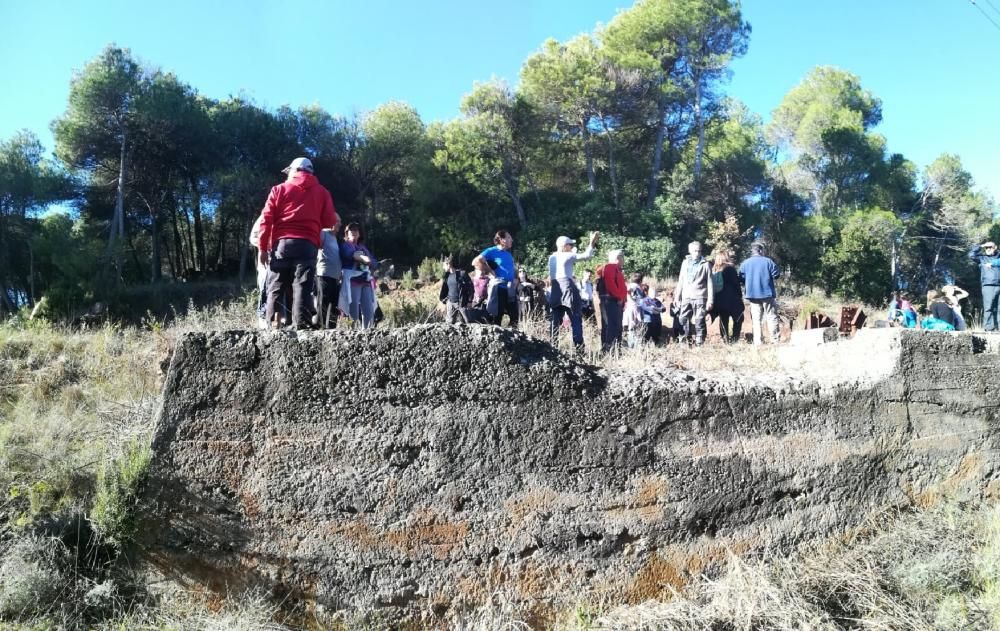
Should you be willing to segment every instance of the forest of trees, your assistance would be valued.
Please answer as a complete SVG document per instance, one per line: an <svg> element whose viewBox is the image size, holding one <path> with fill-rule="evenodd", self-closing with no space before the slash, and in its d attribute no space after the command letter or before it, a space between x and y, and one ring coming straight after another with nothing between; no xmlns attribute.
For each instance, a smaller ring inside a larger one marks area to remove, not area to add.
<svg viewBox="0 0 1000 631"><path fill-rule="evenodd" d="M886 150L886 139L877 133L882 105L854 74L832 67L817 67L786 95L768 123L723 92L730 61L746 52L752 31L732 0L641 0L599 29L564 42L550 40L524 62L516 88L498 79L476 84L462 100L456 120L428 124L405 102L391 102L358 116L336 115L316 105L270 111L244 98L210 99L175 75L151 67L113 44L74 75L64 115L53 121L54 160L29 131L0 141L0 312L11 312L44 296L65 313L117 287L214 277L252 278L247 234L281 168L297 155L309 155L343 218L363 221L374 253L408 264L449 252L470 259L501 226L515 233L515 258L539 271L556 235L603 230L605 245L625 248L628 268L665 277L677 270L684 243L694 238L744 254L751 240L764 239L791 283L877 304L896 286L918 292L947 280L976 286L976 269L963 257L968 247L995 232L993 199L977 191L957 156L945 153L924 168ZM43 212L56 202L76 209L72 214Z"/></svg>

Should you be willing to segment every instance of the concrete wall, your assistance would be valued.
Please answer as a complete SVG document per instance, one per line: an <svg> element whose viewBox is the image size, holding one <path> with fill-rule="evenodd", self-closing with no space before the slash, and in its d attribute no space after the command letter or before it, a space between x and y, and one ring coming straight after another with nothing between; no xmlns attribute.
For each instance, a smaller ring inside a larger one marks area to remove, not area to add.
<svg viewBox="0 0 1000 631"><path fill-rule="evenodd" d="M187 335L172 361L154 440L153 479L148 492L157 516L147 524L146 559L175 578L231 589L252 584L315 602L329 609L387 607L435 612L481 603L498 590L546 610L589 599L630 603L659 596L735 553L786 551L804 542L850 530L876 510L934 502L942 493L996 494L999 340L981 335L892 330L865 330L849 342L796 343L781 351L783 369L760 375L697 375L666 368L610 375L562 356L545 343L496 327L426 325L408 329L300 334L233 332Z"/></svg>

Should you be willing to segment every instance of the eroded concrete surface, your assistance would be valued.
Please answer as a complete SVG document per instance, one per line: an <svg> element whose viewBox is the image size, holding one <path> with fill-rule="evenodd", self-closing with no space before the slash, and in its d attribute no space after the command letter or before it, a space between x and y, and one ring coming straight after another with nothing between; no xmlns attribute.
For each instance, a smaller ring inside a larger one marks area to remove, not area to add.
<svg viewBox="0 0 1000 631"><path fill-rule="evenodd" d="M957 492L977 497L997 494L998 337L894 330L864 330L851 342L791 345L781 351L782 372L751 376L697 375L663 367L612 375L575 362L542 342L496 327L427 325L408 329L300 334L232 332L187 335L179 345L170 368L154 441L153 477L148 493L157 515L147 526L147 558L177 578L228 590L253 585L314 602L329 610L383 607L436 612L484 602L494 591L554 610L582 601L635 602L665 594L734 553L788 551L800 543L849 531L876 510L935 502L940 495Z"/></svg>

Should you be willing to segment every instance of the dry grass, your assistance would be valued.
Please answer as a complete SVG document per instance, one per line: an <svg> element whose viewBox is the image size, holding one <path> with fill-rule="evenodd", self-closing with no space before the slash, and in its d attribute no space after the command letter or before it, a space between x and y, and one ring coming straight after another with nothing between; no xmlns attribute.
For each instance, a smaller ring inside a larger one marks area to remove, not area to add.
<svg viewBox="0 0 1000 631"><path fill-rule="evenodd" d="M8 514L15 525L27 526L36 518L85 509L99 464L130 442L148 440L154 409L159 397L158 348L149 335L135 329L120 329L110 325L92 332L71 332L48 324L12 322L0 326L0 468L0 482L8 491Z"/></svg>
<svg viewBox="0 0 1000 631"><path fill-rule="evenodd" d="M213 329L250 329L254 322L253 301L190 311L167 326L149 319L144 330L110 326L87 332L71 331L47 324L16 321L0 324L0 483L4 492L0 530L0 571L29 581L4 580L4 586L33 585L19 601L33 604L0 617L0 629L202 629L265 630L293 628L276 622L278 605L259 594L236 595L216 604L195 595L180 594L155 601L132 592L127 573L106 580L80 570L73 555L32 532L41 521L87 513L92 506L96 471L135 440L147 440L162 378L158 368L181 333ZM614 608L608 603L583 603L556 616L549 626L558 629L710 629L714 630L869 629L1000 629L1000 511L994 507L955 504L872 522L859 536L787 559L730 559L728 572L719 577L704 578L668 602ZM609 370L642 370L658 366L700 371L758 371L775 366L774 348L711 342L702 347L639 345L602 358L599 353L599 332L592 321L584 325L587 351L582 359ZM483 631L530 628L524 604L499 592L481 607L456 613L452 628ZM387 326L441 320L434 286L420 290L395 292L381 299ZM549 322L534 317L521 324L523 332L547 340ZM382 628L374 619L362 617L334 628ZM562 350L572 351L567 330L558 340Z"/></svg>
<svg viewBox="0 0 1000 631"><path fill-rule="evenodd" d="M884 515L871 522L854 537L785 559L743 560L731 556L728 571L718 580L705 578L668 602L653 602L610 610L597 621L599 628L629 629L714 630L771 630L775 631L868 629L873 630L1000 629L1000 602L997 598L1000 562L1000 508L953 503L906 515Z"/></svg>
<svg viewBox="0 0 1000 631"><path fill-rule="evenodd" d="M717 338L711 338L701 347L690 346L684 343L671 342L660 346L639 342L630 347L627 343L628 333L624 336L626 343L623 347L607 354L601 354L600 329L592 318L584 321L585 350L581 360L614 371L634 371L651 369L676 369L701 372L728 371L756 372L774 369L778 367L774 345L756 347L746 343L726 344ZM544 340L550 339L550 325L548 320L539 315L519 323L519 329L526 334ZM570 355L574 352L568 328L562 327L556 346Z"/></svg>

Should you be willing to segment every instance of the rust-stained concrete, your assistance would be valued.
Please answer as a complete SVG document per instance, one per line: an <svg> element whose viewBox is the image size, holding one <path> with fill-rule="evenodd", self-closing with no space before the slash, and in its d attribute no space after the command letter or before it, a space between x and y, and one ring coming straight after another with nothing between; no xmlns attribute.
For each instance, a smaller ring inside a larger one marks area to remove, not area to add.
<svg viewBox="0 0 1000 631"><path fill-rule="evenodd" d="M946 493L997 496L998 339L993 336L883 329L862 331L851 341L786 347L781 354L783 372L757 375L696 375L664 367L611 375L571 360L545 343L497 327L426 325L407 329L299 334L234 332L190 334L181 341L171 364L154 441L153 477L148 492L157 514L147 525L147 558L176 578L230 589L254 585L333 609L386 607L443 614L448 608L480 604L498 590L539 609L565 607L589 598L605 603L638 601L663 595L733 554L786 551L800 543L846 531L885 507L930 504Z"/></svg>

